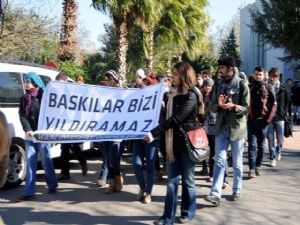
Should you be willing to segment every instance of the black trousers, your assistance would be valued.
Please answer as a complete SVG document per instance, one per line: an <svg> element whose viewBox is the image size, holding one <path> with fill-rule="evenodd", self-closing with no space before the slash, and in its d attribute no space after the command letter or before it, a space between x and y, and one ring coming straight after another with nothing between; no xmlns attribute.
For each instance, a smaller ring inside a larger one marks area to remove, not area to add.
<svg viewBox="0 0 300 225"><path fill-rule="evenodd" d="M68 175L70 175L70 162L69 164L70 156L70 150L71 150L76 158L79 162L81 166L85 166L87 164L86 159L82 151L83 147L83 143L64 143L66 144L61 144L61 158L60 156L61 162L61 174Z"/></svg>

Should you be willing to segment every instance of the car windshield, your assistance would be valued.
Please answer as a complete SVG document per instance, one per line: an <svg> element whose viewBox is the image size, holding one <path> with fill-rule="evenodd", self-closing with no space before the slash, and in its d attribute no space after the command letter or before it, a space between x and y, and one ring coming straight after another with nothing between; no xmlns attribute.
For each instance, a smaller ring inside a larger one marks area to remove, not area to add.
<svg viewBox="0 0 300 225"><path fill-rule="evenodd" d="M0 80L1 78L0 85L0 103L3 104L19 104L20 100L20 98L24 93L24 91L21 77L21 73L11 72L0 72Z"/></svg>

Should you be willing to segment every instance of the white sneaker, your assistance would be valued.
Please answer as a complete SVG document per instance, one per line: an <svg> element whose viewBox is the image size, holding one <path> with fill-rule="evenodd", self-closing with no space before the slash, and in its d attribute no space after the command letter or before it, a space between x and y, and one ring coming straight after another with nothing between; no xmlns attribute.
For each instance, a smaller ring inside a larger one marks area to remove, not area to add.
<svg viewBox="0 0 300 225"><path fill-rule="evenodd" d="M145 204L147 204L151 203L152 199L151 201L151 195L149 194L147 194L143 197L145 198L141 201Z"/></svg>
<svg viewBox="0 0 300 225"><path fill-rule="evenodd" d="M281 153L278 153L276 157L276 160L279 161L281 160Z"/></svg>
<svg viewBox="0 0 300 225"><path fill-rule="evenodd" d="M276 165L276 160L274 159L270 161L270 165L271 167L275 167Z"/></svg>

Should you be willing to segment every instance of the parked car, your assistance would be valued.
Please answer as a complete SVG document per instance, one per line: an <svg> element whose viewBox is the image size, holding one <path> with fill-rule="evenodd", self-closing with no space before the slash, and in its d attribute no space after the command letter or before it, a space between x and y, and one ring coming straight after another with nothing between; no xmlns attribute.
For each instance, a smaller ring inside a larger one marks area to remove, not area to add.
<svg viewBox="0 0 300 225"><path fill-rule="evenodd" d="M38 73L45 84L46 85L49 81L54 80L59 71L53 68L47 67L37 64L27 63L23 62L7 61L0 60L0 108L6 117L8 124L11 137L11 141L8 173L6 185L8 187L14 187L19 185L25 178L27 165L24 146L24 142L25 134L21 125L18 114L20 98L25 92L23 85L23 77L26 72L34 72ZM52 144L51 151L51 156L56 157L60 156L60 144ZM84 149L90 149L90 143L85 143Z"/></svg>

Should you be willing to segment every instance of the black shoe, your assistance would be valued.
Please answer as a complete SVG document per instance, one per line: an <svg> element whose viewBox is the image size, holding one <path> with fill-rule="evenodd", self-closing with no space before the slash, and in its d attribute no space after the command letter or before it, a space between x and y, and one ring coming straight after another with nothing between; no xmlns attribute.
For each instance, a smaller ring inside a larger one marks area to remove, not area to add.
<svg viewBox="0 0 300 225"><path fill-rule="evenodd" d="M214 205L219 206L220 204L220 198L216 197L218 196L211 195L209 195L205 197L204 200L206 200L208 202L212 203Z"/></svg>
<svg viewBox="0 0 300 225"><path fill-rule="evenodd" d="M36 198L32 195L26 196L27 195L23 195L19 197L16 199L16 202L28 201L32 201Z"/></svg>
<svg viewBox="0 0 300 225"><path fill-rule="evenodd" d="M82 166L82 170L80 171L82 171L82 175L86 175L88 171L88 168L86 164Z"/></svg>
<svg viewBox="0 0 300 225"><path fill-rule="evenodd" d="M57 191L57 189L48 189L48 192L46 193L51 194L55 194Z"/></svg>
<svg viewBox="0 0 300 225"><path fill-rule="evenodd" d="M234 201L239 201L240 199L240 193L233 193L231 200Z"/></svg>
<svg viewBox="0 0 300 225"><path fill-rule="evenodd" d="M56 178L59 180L66 180L70 179L70 175L62 174L61 174Z"/></svg>

